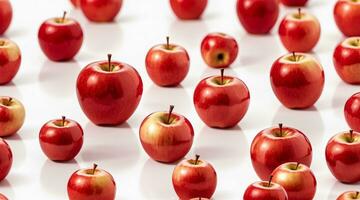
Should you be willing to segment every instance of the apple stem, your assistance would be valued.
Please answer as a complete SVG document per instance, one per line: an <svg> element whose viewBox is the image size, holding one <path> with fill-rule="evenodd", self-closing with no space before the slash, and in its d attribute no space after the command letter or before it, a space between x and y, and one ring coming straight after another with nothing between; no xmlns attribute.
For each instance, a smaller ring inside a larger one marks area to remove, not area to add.
<svg viewBox="0 0 360 200"><path fill-rule="evenodd" d="M294 61L297 61L295 52L292 52L293 57Z"/></svg>
<svg viewBox="0 0 360 200"><path fill-rule="evenodd" d="M3 40L0 41L0 46L4 46L5 45L5 41Z"/></svg>
<svg viewBox="0 0 360 200"><path fill-rule="evenodd" d="M61 21L61 23L64 23L66 16L67 12L65 11L64 10L63 15Z"/></svg>
<svg viewBox="0 0 360 200"><path fill-rule="evenodd" d="M225 84L224 83L224 70L226 69L221 69L221 85Z"/></svg>
<svg viewBox="0 0 360 200"><path fill-rule="evenodd" d="M302 16L301 9L301 8L298 8L298 14L300 20Z"/></svg>
<svg viewBox="0 0 360 200"><path fill-rule="evenodd" d="M351 130L349 131L350 135L350 142L351 142L355 141L353 139L353 130Z"/></svg>
<svg viewBox="0 0 360 200"><path fill-rule="evenodd" d="M92 174L93 176L95 173L96 169L98 165L94 163L93 165Z"/></svg>
<svg viewBox="0 0 360 200"><path fill-rule="evenodd" d="M300 164L299 161L296 166L296 169L294 170L297 170Z"/></svg>
<svg viewBox="0 0 360 200"><path fill-rule="evenodd" d="M283 129L282 131L283 127L283 124L281 123L279 123L279 125L280 137L283 137Z"/></svg>
<svg viewBox="0 0 360 200"><path fill-rule="evenodd" d="M174 105L170 105L169 112L167 120L167 124L170 124L171 115L173 111L174 107Z"/></svg>
<svg viewBox="0 0 360 200"><path fill-rule="evenodd" d="M200 157L200 155L196 155L195 161L195 165L197 165Z"/></svg>
<svg viewBox="0 0 360 200"><path fill-rule="evenodd" d="M168 35L166 38L166 48L169 49L170 49L170 45L169 41L170 39Z"/></svg>
<svg viewBox="0 0 360 200"><path fill-rule="evenodd" d="M355 195L356 200L359 196L360 192L358 190Z"/></svg>
<svg viewBox="0 0 360 200"><path fill-rule="evenodd" d="M272 182L273 176L274 175L271 175L268 182L268 187L270 187Z"/></svg>
<svg viewBox="0 0 360 200"><path fill-rule="evenodd" d="M108 71L111 72L112 71L111 66L111 62L112 54L109 54L107 55L108 59Z"/></svg>
<svg viewBox="0 0 360 200"><path fill-rule="evenodd" d="M66 125L65 124L66 117L64 116L62 116L62 126Z"/></svg>

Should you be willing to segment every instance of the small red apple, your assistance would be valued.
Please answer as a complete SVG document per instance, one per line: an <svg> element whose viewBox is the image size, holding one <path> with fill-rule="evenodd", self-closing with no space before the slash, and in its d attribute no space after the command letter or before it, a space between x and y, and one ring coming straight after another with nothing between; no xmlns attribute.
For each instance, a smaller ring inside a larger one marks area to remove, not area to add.
<svg viewBox="0 0 360 200"><path fill-rule="evenodd" d="M76 8L79 8L80 6L80 0L71 0L72 5Z"/></svg>
<svg viewBox="0 0 360 200"><path fill-rule="evenodd" d="M21 102L14 98L6 96L0 96L0 137L4 137L12 135L18 132L18 131L22 126L24 122L25 118L25 111L24 107Z"/></svg>
<svg viewBox="0 0 360 200"><path fill-rule="evenodd" d="M189 199L192 200L209 200L211 199L200 197L195 198Z"/></svg>
<svg viewBox="0 0 360 200"><path fill-rule="evenodd" d="M50 159L54 161L67 161L73 159L79 152L82 146L83 142L83 131L80 125L76 121L63 117L60 119L52 120L43 125L40 131L39 135L39 139L42 150L46 155Z"/></svg>
<svg viewBox="0 0 360 200"><path fill-rule="evenodd" d="M79 170L73 173L70 178L68 182L67 188L69 200L114 200L116 193L116 185L114 180L111 174L104 170L98 169L95 163L93 169L85 169Z"/></svg>
<svg viewBox="0 0 360 200"><path fill-rule="evenodd" d="M196 159L185 160L179 163L175 168L172 175L172 180L173 186L179 198L184 200L194 198L202 197L210 199L214 193L216 188L217 182L217 175L215 170L211 164L205 161L199 159L200 156L196 155Z"/></svg>
<svg viewBox="0 0 360 200"><path fill-rule="evenodd" d="M38 32L38 38L40 46L45 55L51 60L56 61L65 61L70 60L77 54L80 49L82 45L83 39L83 32L81 27L79 23L75 20L70 18L66 18L66 12L64 12L63 18L55 18L49 19L42 23Z"/></svg>
<svg viewBox="0 0 360 200"><path fill-rule="evenodd" d="M249 186L248 187L245 192L243 198L243 200L288 200L288 197L286 192L284 188L280 185L272 182L272 177L271 175L269 181L263 181L254 183Z"/></svg>
<svg viewBox="0 0 360 200"><path fill-rule="evenodd" d="M193 142L194 132L193 128L189 120L183 116L172 112L175 106L170 106L170 109L168 113L164 112L156 112L151 114L144 119L140 127L139 136L140 134L140 140L143 147L147 154L153 159L157 161L167 163L171 163L176 161L184 157L189 151L191 147Z"/></svg>
<svg viewBox="0 0 360 200"><path fill-rule="evenodd" d="M320 37L321 31L320 23L316 17L306 12L302 12L299 7L298 12L290 14L285 17L280 24L279 29L279 35L283 45L288 51L293 52L309 52L315 47L318 42Z"/></svg>
<svg viewBox="0 0 360 200"><path fill-rule="evenodd" d="M305 165L298 163L291 162L287 163L281 165L274 170L272 174L273 174L273 182L277 183L282 186L286 190L289 200L313 200L316 192L316 186L317 184L316 179L312 171Z"/></svg>
<svg viewBox="0 0 360 200"><path fill-rule="evenodd" d="M278 0L237 0L237 4L236 8L238 17L241 23L247 32L253 34L265 34L269 32L275 24L277 20L279 13L279 4Z"/></svg>
<svg viewBox="0 0 360 200"><path fill-rule="evenodd" d="M355 93L357 94L352 95L347 101L344 107L344 113L346 121L350 128L358 132L360 132L360 93Z"/></svg>
<svg viewBox="0 0 360 200"><path fill-rule="evenodd" d="M81 9L84 14L90 21L97 22L109 22L113 21L120 11L120 10L122 6L122 0L80 0L80 5Z"/></svg>
<svg viewBox="0 0 360 200"><path fill-rule="evenodd" d="M167 43L154 46L148 52L146 56L146 69L149 76L153 82L160 86L176 86L180 84L184 79L188 73L190 64L190 59L188 54L186 50L182 47L178 45L172 44L169 43L169 37L167 37Z"/></svg>
<svg viewBox="0 0 360 200"><path fill-rule="evenodd" d="M340 31L345 35L349 37L352 36L360 36L360 1L358 0L338 0L334 8L334 15L335 21Z"/></svg>
<svg viewBox="0 0 360 200"><path fill-rule="evenodd" d="M309 0L281 0L281 3L284 5L294 7L300 7L305 6L308 1Z"/></svg>
<svg viewBox="0 0 360 200"><path fill-rule="evenodd" d="M0 85L6 84L8 83L14 78L18 71L20 67L21 63L21 53L19 48L16 43L10 40L6 39L1 39L0 37Z"/></svg>
<svg viewBox="0 0 360 200"><path fill-rule="evenodd" d="M12 9L11 2L8 0L0 0L0 35L2 35L8 28L12 20L13 11Z"/></svg>
<svg viewBox="0 0 360 200"><path fill-rule="evenodd" d="M178 18L184 20L190 20L199 19L202 14L204 11L207 5L208 0L170 0L170 4L173 11Z"/></svg>
<svg viewBox="0 0 360 200"><path fill-rule="evenodd" d="M360 199L360 192L358 191L347 191L349 192L345 192L339 196L336 200L353 200Z"/></svg>
<svg viewBox="0 0 360 200"><path fill-rule="evenodd" d="M140 101L143 90L143 84L140 76L135 68L125 63L115 61L111 61L111 54L108 54L108 61L100 61L91 63L84 68L80 73L77 80L77 94L78 100L83 111L92 122L97 125L118 125L126 121L135 111Z"/></svg>
<svg viewBox="0 0 360 200"><path fill-rule="evenodd" d="M0 138L0 181L2 181L8 174L11 168L13 160L12 152L9 145L8 145L6 141Z"/></svg>
<svg viewBox="0 0 360 200"><path fill-rule="evenodd" d="M8 198L4 195L0 193L0 200L8 200Z"/></svg>
<svg viewBox="0 0 360 200"><path fill-rule="evenodd" d="M248 109L250 101L250 94L248 89L245 83L239 79L234 77L228 76L224 76L224 69L221 69L221 76L214 76L208 77L202 80L197 86L195 90L193 99L196 110L198 114L202 120L207 126L217 128L227 128L232 127L238 124L245 115Z"/></svg>
<svg viewBox="0 0 360 200"><path fill-rule="evenodd" d="M235 60L238 54L238 45L236 40L232 36L222 33L210 33L202 40L201 47L201 52L203 60L205 61L208 66L215 68L225 68L230 66Z"/></svg>

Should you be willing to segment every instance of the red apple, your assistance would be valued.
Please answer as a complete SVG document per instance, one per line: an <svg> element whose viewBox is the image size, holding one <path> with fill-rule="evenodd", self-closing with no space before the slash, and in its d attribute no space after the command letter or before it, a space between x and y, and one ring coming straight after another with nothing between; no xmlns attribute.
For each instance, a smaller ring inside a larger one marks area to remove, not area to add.
<svg viewBox="0 0 360 200"><path fill-rule="evenodd" d="M65 61L70 60L77 54L80 49L82 45L83 39L83 32L81 27L79 23L75 20L70 18L66 18L66 12L64 12L63 18L55 18L49 19L42 23L38 32L38 38L40 46L45 55L51 60L56 61Z"/></svg>
<svg viewBox="0 0 360 200"><path fill-rule="evenodd" d="M0 193L0 200L8 200L8 198L4 195Z"/></svg>
<svg viewBox="0 0 360 200"><path fill-rule="evenodd" d="M54 161L67 161L73 159L79 152L82 146L83 142L83 131L80 125L76 121L63 117L60 119L52 120L43 125L40 131L39 135L39 139L42 150L46 155L50 159Z"/></svg>
<svg viewBox="0 0 360 200"><path fill-rule="evenodd" d="M170 0L170 4L173 11L178 18L184 20L190 20L199 19L202 14L204 11L207 5L208 0Z"/></svg>
<svg viewBox="0 0 360 200"><path fill-rule="evenodd" d="M300 7L305 6L308 1L309 0L281 0L281 3L284 5L294 7Z"/></svg>
<svg viewBox="0 0 360 200"><path fill-rule="evenodd" d="M285 17L280 24L279 29L279 35L283 45L288 51L293 52L309 52L315 47L319 40L321 32L321 28L318 19L314 16L306 12L302 12L299 7L298 12L290 14Z"/></svg>
<svg viewBox="0 0 360 200"><path fill-rule="evenodd" d="M223 76L224 70L223 68L221 71L221 76L213 76L203 79L197 86L195 90L193 99L196 110L198 114L202 120L207 126L217 128L227 128L232 127L238 124L245 115L248 109L250 101L250 94L248 89L245 83L239 79L234 77L228 76Z"/></svg>
<svg viewBox="0 0 360 200"><path fill-rule="evenodd" d="M360 84L360 37L350 37L352 38L348 38L339 44L336 48L333 55L333 60L337 73L343 81L344 81L350 84Z"/></svg>
<svg viewBox="0 0 360 200"><path fill-rule="evenodd" d="M349 192L345 192L339 196L336 200L353 200L360 199L360 192L358 191L347 191Z"/></svg>
<svg viewBox="0 0 360 200"><path fill-rule="evenodd" d="M13 42L7 39L1 39L0 37L0 85L6 84L10 82L18 72L21 62L21 53L19 48L16 43Z"/></svg>
<svg viewBox="0 0 360 200"><path fill-rule="evenodd" d="M360 132L360 93L355 93L357 94L352 95L347 101L344 107L344 113L346 121L350 128L358 132Z"/></svg>
<svg viewBox="0 0 360 200"><path fill-rule="evenodd" d="M0 137L4 137L12 135L18 132L18 131L22 126L24 122L25 118L25 110L21 102L14 98L6 96L0 96Z"/></svg>
<svg viewBox="0 0 360 200"><path fill-rule="evenodd" d="M279 5L278 0L237 0L237 4L236 8L238 17L241 23L247 32L253 34L265 34L269 32L275 24L277 20L279 13Z"/></svg>
<svg viewBox="0 0 360 200"><path fill-rule="evenodd" d="M277 59L272 66L270 74L271 84L273 90L276 96L281 103L285 106L292 109L304 109L312 106L319 98L323 90L325 78L323 68L315 58L308 54L298 53L288 54Z"/></svg>
<svg viewBox="0 0 360 200"><path fill-rule="evenodd" d="M153 159L157 161L167 163L171 163L176 161L184 157L189 151L191 147L193 142L194 132L193 128L189 120L183 116L172 112L174 107L175 106L170 106L169 113L163 112L156 112L151 114L144 119L140 127L139 136L140 134L140 140L143 147L147 154Z"/></svg>
<svg viewBox="0 0 360 200"><path fill-rule="evenodd" d="M276 183L270 182L272 181L272 177L271 175L269 181L263 181L254 183L249 186L246 190L244 194L243 200L288 200L288 197L286 192L284 188L280 185Z"/></svg>
<svg viewBox="0 0 360 200"><path fill-rule="evenodd" d="M334 8L334 15L335 21L338 27L343 34L349 37L352 36L360 36L360 1L358 0L338 0Z"/></svg>
<svg viewBox="0 0 360 200"><path fill-rule="evenodd" d="M186 50L182 47L178 45L172 44L169 43L169 37L167 37L167 44L160 44L153 47L149 50L146 56L146 69L149 76L156 85L163 86L175 86L180 84L184 79L188 73L190 64L190 59L188 54Z"/></svg>
<svg viewBox="0 0 360 200"><path fill-rule="evenodd" d="M338 134L331 138L327 144L326 149L326 158L327 164L330 170L335 177L337 179L342 182L347 183L355 183L360 181L360 133L351 131L347 132L343 132Z"/></svg>
<svg viewBox="0 0 360 200"><path fill-rule="evenodd" d="M143 90L143 84L141 78L136 69L129 65L128 64L116 61L111 61L111 54L108 54L108 61L100 61L91 63L84 68L80 73L77 80L77 94L78 100L83 111L86 115L94 124L101 125L118 125L126 121L135 111L140 101Z"/></svg>
<svg viewBox="0 0 360 200"><path fill-rule="evenodd" d="M175 168L172 175L172 180L173 186L179 198L184 200L194 198L202 197L210 199L214 193L216 188L217 182L217 175L215 170L211 164L203 160L199 160L200 156L196 155L196 159L185 160L179 163Z"/></svg>
<svg viewBox="0 0 360 200"><path fill-rule="evenodd" d="M9 0L0 0L0 35L2 35L8 28L12 20L12 15L13 13L11 3Z"/></svg>
<svg viewBox="0 0 360 200"><path fill-rule="evenodd" d="M114 19L118 14L119 13L122 6L122 0L80 0L80 5L81 9L84 14L90 21L97 22L110 22L114 20Z"/></svg>
<svg viewBox="0 0 360 200"><path fill-rule="evenodd" d="M13 160L12 152L9 145L8 145L6 141L0 138L0 181L2 181L8 174L11 168Z"/></svg>
<svg viewBox="0 0 360 200"><path fill-rule="evenodd" d="M70 178L68 182L67 188L69 200L114 200L116 193L116 185L114 180L111 174L104 170L98 169L95 163L93 169L85 169L79 170L73 173Z"/></svg>
<svg viewBox="0 0 360 200"><path fill-rule="evenodd" d="M202 40L201 47L201 52L203 60L205 61L208 66L215 68L225 68L230 66L235 60L238 54L238 45L236 41L232 36L222 33L210 33Z"/></svg>
<svg viewBox="0 0 360 200"><path fill-rule="evenodd" d="M284 163L289 162L298 162L310 166L312 161L312 148L311 144L306 136L300 131L296 129L288 127L284 127L280 123L279 126L265 129L259 132L254 139L251 145L250 151L252 163L254 169L259 177L263 180L267 180L270 175L275 168Z"/></svg>
<svg viewBox="0 0 360 200"><path fill-rule="evenodd" d="M314 175L310 168L305 165L298 163L291 162L283 164L276 168L273 172L273 182L280 184L286 190L289 200L313 200L316 192L316 187L317 183Z"/></svg>
<svg viewBox="0 0 360 200"><path fill-rule="evenodd" d="M76 8L79 8L80 6L80 0L71 0L72 5Z"/></svg>
<svg viewBox="0 0 360 200"><path fill-rule="evenodd" d="M197 197L195 198L189 199L192 200L211 200L207 198Z"/></svg>

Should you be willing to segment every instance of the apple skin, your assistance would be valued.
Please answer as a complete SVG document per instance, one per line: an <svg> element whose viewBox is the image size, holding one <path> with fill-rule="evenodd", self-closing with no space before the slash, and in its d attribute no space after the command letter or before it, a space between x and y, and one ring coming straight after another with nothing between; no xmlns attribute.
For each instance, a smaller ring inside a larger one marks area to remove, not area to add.
<svg viewBox="0 0 360 200"><path fill-rule="evenodd" d="M273 177L272 181L282 186L286 190L289 200L313 200L316 192L316 186L317 184L316 179L312 171L306 165L300 164L296 170L297 163L291 162L287 163L281 165L275 169L272 173Z"/></svg>
<svg viewBox="0 0 360 200"><path fill-rule="evenodd" d="M344 109L344 111L345 119L350 128L358 132L360 132L360 93L356 93L349 98L345 104Z"/></svg>
<svg viewBox="0 0 360 200"><path fill-rule="evenodd" d="M360 199L360 192L356 191L348 191L343 193L335 200L353 200Z"/></svg>
<svg viewBox="0 0 360 200"><path fill-rule="evenodd" d="M316 45L320 39L321 31L321 27L318 19L314 16L306 12L301 11L301 17L298 12L289 14L281 21L278 32L282 43L286 49L290 52L308 52L312 50Z"/></svg>
<svg viewBox="0 0 360 200"><path fill-rule="evenodd" d="M199 116L206 125L210 127L217 128L228 128L236 126L241 120L245 115L248 109L250 102L250 94L248 89L245 83L239 79L234 77L228 76L223 76L224 84L220 83L221 77L219 76L212 76L202 80L197 86L194 93L193 101L197 112Z"/></svg>
<svg viewBox="0 0 360 200"><path fill-rule="evenodd" d="M111 174L101 169L97 169L93 175L92 173L93 169L84 169L76 171L72 174L68 182L67 188L69 200L114 200L116 193L116 184Z"/></svg>
<svg viewBox="0 0 360 200"><path fill-rule="evenodd" d="M0 38L0 85L3 85L8 83L14 78L18 71L20 67L21 63L21 53L19 48L16 43L10 40Z"/></svg>
<svg viewBox="0 0 360 200"><path fill-rule="evenodd" d="M122 6L123 1L121 0L80 0L80 6L82 11L87 18L89 20L93 22L112 22L118 14L119 13Z"/></svg>
<svg viewBox="0 0 360 200"><path fill-rule="evenodd" d="M288 127L281 127L281 131L280 130L280 127L271 127L273 128L268 128L261 131L256 135L251 145L250 151L251 159L253 167L259 178L263 180L267 180L270 176L273 170L280 165L284 163L291 162L299 162L304 164L310 167L312 160L312 147L310 142L308 138L300 131L296 129Z"/></svg>
<svg viewBox="0 0 360 200"><path fill-rule="evenodd" d="M69 119L55 119L57 120L52 120L43 125L40 131L39 135L39 139L40 145L42 150L49 159L55 161L68 161L73 159L80 151L83 144L83 131L80 125L76 121Z"/></svg>
<svg viewBox="0 0 360 200"><path fill-rule="evenodd" d="M12 152L9 145L8 144L4 139L0 138L0 181L2 181L8 174L11 168L13 160Z"/></svg>
<svg viewBox="0 0 360 200"><path fill-rule="evenodd" d="M279 4L278 0L237 0L236 8L238 17L241 23L247 32L251 34L267 34L272 29L276 22L279 14Z"/></svg>
<svg viewBox="0 0 360 200"><path fill-rule="evenodd" d="M288 200L288 197L286 192L284 188L280 185L275 183L271 183L269 187L269 181L263 181L261 182L257 182L250 185L246 190L243 197L243 200Z"/></svg>
<svg viewBox="0 0 360 200"><path fill-rule="evenodd" d="M82 45L83 41L83 32L81 27L79 23L73 19L67 18L62 22L62 18L53 18L47 20L41 24L38 33L38 38L40 46L43 52L50 60L55 61L67 61L72 59L79 51Z"/></svg>
<svg viewBox="0 0 360 200"><path fill-rule="evenodd" d="M360 36L360 1L355 2L351 0L338 0L334 8L334 15L335 21L339 29L344 35L348 37L355 36Z"/></svg>
<svg viewBox="0 0 360 200"><path fill-rule="evenodd" d="M0 35L2 35L8 28L12 20L13 11L12 9L11 2L8 0L0 0Z"/></svg>
<svg viewBox="0 0 360 200"><path fill-rule="evenodd" d="M76 8L79 8L80 6L80 0L71 0L72 5Z"/></svg>
<svg viewBox="0 0 360 200"><path fill-rule="evenodd" d="M8 200L8 198L4 195L0 193L0 200Z"/></svg>
<svg viewBox="0 0 360 200"><path fill-rule="evenodd" d="M330 170L336 179L337 179L341 182L349 184L355 183L360 181L360 133L356 132L353 132L352 141L350 132L343 132L338 134L331 138L327 144L325 153L326 157L327 164Z"/></svg>
<svg viewBox="0 0 360 200"><path fill-rule="evenodd" d="M22 126L24 122L25 118L25 111L24 107L21 102L14 98L13 98L6 96L0 96L0 137L6 137L14 134L18 132L18 131Z"/></svg>
<svg viewBox="0 0 360 200"><path fill-rule="evenodd" d="M206 7L208 2L208 0L170 0L170 5L174 13L179 19L184 20L195 20L200 18Z"/></svg>
<svg viewBox="0 0 360 200"><path fill-rule="evenodd" d="M273 90L276 96L281 103L285 106L291 109L305 109L312 106L319 98L323 90L325 80L323 68L315 58L308 54L296 53L296 59L294 59L294 55L290 54L283 56L276 60L272 66L270 74L271 84Z"/></svg>
<svg viewBox="0 0 360 200"><path fill-rule="evenodd" d="M205 61L208 66L215 68L226 68L230 66L235 60L238 54L239 48L236 40L232 36L222 33L210 33L202 40L201 47L201 52L203 60Z"/></svg>
<svg viewBox="0 0 360 200"><path fill-rule="evenodd" d="M140 101L143 90L143 84L140 76L136 70L131 66L125 63L114 61L110 62L114 69L114 70L110 72L105 69L108 65L108 61L100 61L91 63L84 68L80 73L77 80L77 96L81 107L86 116L96 125L108 125L113 126L121 124L127 120L135 111Z"/></svg>
<svg viewBox="0 0 360 200"><path fill-rule="evenodd" d="M210 199L214 193L216 189L217 181L217 175L215 170L211 164L207 162L202 160L198 160L197 164L195 166L195 162L194 158L189 160L184 160L177 165L174 170L172 176L172 180L173 186L179 198L184 200L189 199L195 198L202 197Z"/></svg>
<svg viewBox="0 0 360 200"><path fill-rule="evenodd" d="M139 135L141 143L144 149L149 156L153 159L159 162L167 163L171 163L177 161L182 158L188 153L191 148L193 142L194 132L193 128L189 120L183 116L175 113L171 113L170 123L167 123L167 119L169 114L165 112L155 112L146 117L142 123L140 127Z"/></svg>
<svg viewBox="0 0 360 200"><path fill-rule="evenodd" d="M170 43L168 47L167 44L162 44L152 47L147 53L145 62L146 64L146 69L149 76L154 83L160 86L166 87L179 85L185 78L189 71L190 63L190 59L188 54L186 50L182 47L178 45L171 44Z"/></svg>
<svg viewBox="0 0 360 200"><path fill-rule="evenodd" d="M286 6L295 7L301 7L305 6L308 1L309 0L281 0L281 3Z"/></svg>

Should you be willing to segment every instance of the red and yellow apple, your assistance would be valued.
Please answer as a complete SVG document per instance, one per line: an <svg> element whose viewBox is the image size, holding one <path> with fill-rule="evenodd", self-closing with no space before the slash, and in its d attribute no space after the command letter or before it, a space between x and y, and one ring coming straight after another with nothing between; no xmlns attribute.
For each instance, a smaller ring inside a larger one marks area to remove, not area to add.
<svg viewBox="0 0 360 200"><path fill-rule="evenodd" d="M343 193L335 200L353 200L360 199L360 192L358 191L348 191Z"/></svg>
<svg viewBox="0 0 360 200"><path fill-rule="evenodd" d="M18 131L22 126L24 122L25 118L25 111L24 107L21 102L14 98L6 96L0 96L0 137L4 137L12 135L18 132Z"/></svg>
<svg viewBox="0 0 360 200"><path fill-rule="evenodd" d="M0 85L6 84L8 83L14 78L18 71L20 67L21 63L21 53L19 48L16 43L10 40L2 38L0 38Z"/></svg>

